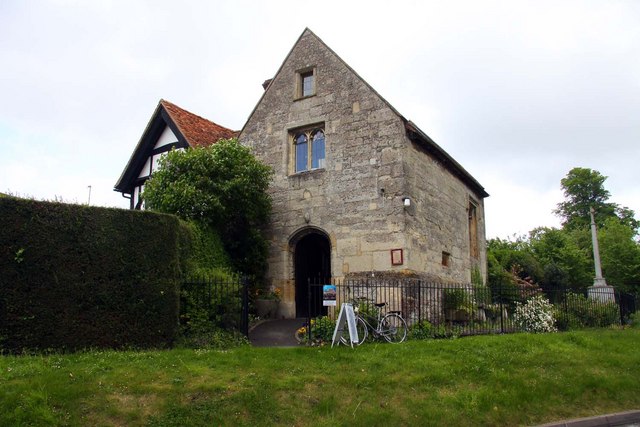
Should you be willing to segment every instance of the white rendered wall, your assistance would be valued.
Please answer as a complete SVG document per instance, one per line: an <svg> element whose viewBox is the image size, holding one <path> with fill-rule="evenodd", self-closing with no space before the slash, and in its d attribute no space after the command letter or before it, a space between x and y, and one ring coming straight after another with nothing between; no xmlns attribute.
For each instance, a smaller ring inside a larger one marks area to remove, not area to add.
<svg viewBox="0 0 640 427"><path fill-rule="evenodd" d="M153 155L146 159L144 166L141 169L138 175L139 178L148 178L158 167L158 163L160 159L168 153L164 152L159 154ZM178 142L178 139L168 126L165 126L164 130L153 148L155 149ZM133 197L134 206L136 206L139 200L140 194L138 187L135 187ZM145 188L143 184L142 189ZM183 148L178 150L184 150Z"/></svg>
<svg viewBox="0 0 640 427"><path fill-rule="evenodd" d="M158 148L178 141L178 139L168 126L165 126L165 128L154 147L154 148Z"/></svg>
<svg viewBox="0 0 640 427"><path fill-rule="evenodd" d="M151 175L152 172L157 169L158 165L158 161L164 153L149 157L146 161L144 166L141 170L138 176L140 178L145 178ZM178 139L168 126L165 126L164 130L156 143L154 149L170 144L178 142Z"/></svg>
<svg viewBox="0 0 640 427"><path fill-rule="evenodd" d="M139 178L143 178L148 177L151 173L151 165L152 157L148 157L146 161L144 166L143 167L140 171L139 176Z"/></svg>

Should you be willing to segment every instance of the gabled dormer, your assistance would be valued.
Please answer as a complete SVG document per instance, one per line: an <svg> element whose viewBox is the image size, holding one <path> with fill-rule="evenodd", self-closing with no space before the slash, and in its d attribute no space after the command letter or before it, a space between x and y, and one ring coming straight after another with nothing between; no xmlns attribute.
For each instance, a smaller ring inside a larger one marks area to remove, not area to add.
<svg viewBox="0 0 640 427"><path fill-rule="evenodd" d="M237 137L237 132L226 128L183 109L165 100L160 100L125 168L115 186L114 190L122 193L123 197L130 199L130 209L141 209L143 205L140 195L144 187L145 182L158 167L158 161L164 154L173 149L184 149L211 145L222 139Z"/></svg>

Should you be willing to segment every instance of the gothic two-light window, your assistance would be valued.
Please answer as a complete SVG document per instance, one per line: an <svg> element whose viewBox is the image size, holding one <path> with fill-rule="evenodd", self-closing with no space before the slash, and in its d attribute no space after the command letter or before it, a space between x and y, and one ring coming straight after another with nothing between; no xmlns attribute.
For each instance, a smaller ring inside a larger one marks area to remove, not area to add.
<svg viewBox="0 0 640 427"><path fill-rule="evenodd" d="M295 132L293 136L294 172L296 173L316 169L321 169L325 167L325 135L322 128L316 128L308 130Z"/></svg>

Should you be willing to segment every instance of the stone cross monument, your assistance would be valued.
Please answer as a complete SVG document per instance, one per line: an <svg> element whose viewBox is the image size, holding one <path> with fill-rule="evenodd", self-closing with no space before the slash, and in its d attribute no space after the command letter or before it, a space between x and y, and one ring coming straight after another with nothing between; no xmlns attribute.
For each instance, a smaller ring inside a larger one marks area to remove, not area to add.
<svg viewBox="0 0 640 427"><path fill-rule="evenodd" d="M593 249L595 269L595 277L593 286L588 288L588 292L589 298L592 298L601 302L615 302L615 296L613 287L607 285L606 281L602 274L596 225L594 215L594 209L592 206L590 209L591 229Z"/></svg>

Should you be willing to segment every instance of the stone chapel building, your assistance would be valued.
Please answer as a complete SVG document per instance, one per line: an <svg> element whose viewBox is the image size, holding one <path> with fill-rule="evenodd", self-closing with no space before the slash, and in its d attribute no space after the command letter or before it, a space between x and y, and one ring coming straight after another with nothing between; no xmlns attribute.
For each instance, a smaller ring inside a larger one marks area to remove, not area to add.
<svg viewBox="0 0 640 427"><path fill-rule="evenodd" d="M131 200L131 208L140 208L139 194L152 170L156 156L169 149L214 143L219 139L237 135L241 143L250 147L255 155L274 169L275 173L270 190L273 201L273 210L268 235L270 246L268 280L283 291L279 314L285 317L302 316L306 311L308 277L341 278L380 272L417 275L457 282L470 282L472 270L477 269L486 277L486 257L484 203L487 192L465 169L413 123L399 113L346 63L309 29L305 29L272 79L263 83L265 91L240 132L236 133L161 100L115 189Z"/></svg>

